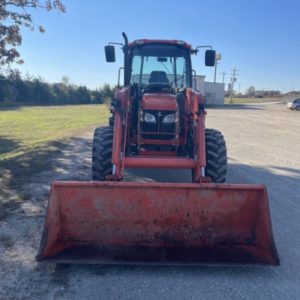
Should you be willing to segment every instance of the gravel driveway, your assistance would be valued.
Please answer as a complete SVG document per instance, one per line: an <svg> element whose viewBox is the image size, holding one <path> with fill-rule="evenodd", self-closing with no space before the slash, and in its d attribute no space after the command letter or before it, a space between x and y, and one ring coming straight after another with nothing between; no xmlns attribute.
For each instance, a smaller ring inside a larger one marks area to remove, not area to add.
<svg viewBox="0 0 300 300"><path fill-rule="evenodd" d="M65 141L68 146L54 159L52 167L30 180L28 184L22 187L22 192L27 194L26 200L7 218L0 222L0 299L221 299L300 299L300 117L300 112L289 111L281 104L270 103L256 105L228 106L221 108L208 109L207 127L219 129L224 133L227 143L229 158L228 183L264 183L268 189L275 241L281 260L281 267L148 267L75 265L63 268L50 264L37 264L34 259L36 254L42 227L50 182L54 180L91 180L90 159L92 133ZM128 178L132 180L190 181L190 173L184 171L176 172L162 170L142 171L130 171ZM9 196L16 197L19 191L11 190Z"/></svg>

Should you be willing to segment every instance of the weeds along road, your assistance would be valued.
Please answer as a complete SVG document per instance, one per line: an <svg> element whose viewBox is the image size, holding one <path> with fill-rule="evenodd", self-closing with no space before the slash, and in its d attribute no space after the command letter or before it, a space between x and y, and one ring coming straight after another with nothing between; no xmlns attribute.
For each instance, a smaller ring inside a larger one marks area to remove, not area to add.
<svg viewBox="0 0 300 300"><path fill-rule="evenodd" d="M300 299L300 224L299 220L300 202L300 112L288 111L283 104L273 104L230 106L222 108L208 109L207 126L221 130L226 138L229 158L228 183L264 183L268 189L270 206L275 240L281 261L281 267L173 267L87 266L71 266L67 268L59 268L54 265L37 264L34 260L39 242L45 210L49 185L52 180L91 180L91 162L90 158L92 133L62 142L63 150L54 160L51 167L33 178L20 191L27 194L26 201L21 202L18 209L0 223L0 299L277 299ZM139 171L128 172L127 180L190 181L190 172L174 172L166 170ZM17 197L20 192L11 189L9 197Z"/></svg>

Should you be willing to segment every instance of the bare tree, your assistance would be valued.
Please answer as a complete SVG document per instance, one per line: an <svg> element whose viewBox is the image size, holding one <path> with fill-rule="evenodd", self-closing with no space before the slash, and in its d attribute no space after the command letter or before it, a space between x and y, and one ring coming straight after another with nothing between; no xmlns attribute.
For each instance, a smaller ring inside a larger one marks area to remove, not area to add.
<svg viewBox="0 0 300 300"><path fill-rule="evenodd" d="M246 92L246 95L252 97L255 95L255 91L256 91L254 86L252 86L248 88Z"/></svg>
<svg viewBox="0 0 300 300"><path fill-rule="evenodd" d="M23 63L23 61L20 57L20 53L17 51L16 47L22 44L21 27L26 27L32 30L36 29L42 33L46 30L40 25L36 25L33 21L31 13L28 10L40 8L48 11L55 10L61 12L65 12L65 7L61 1L62 0L0 0L0 69L5 65L10 65L11 62Z"/></svg>

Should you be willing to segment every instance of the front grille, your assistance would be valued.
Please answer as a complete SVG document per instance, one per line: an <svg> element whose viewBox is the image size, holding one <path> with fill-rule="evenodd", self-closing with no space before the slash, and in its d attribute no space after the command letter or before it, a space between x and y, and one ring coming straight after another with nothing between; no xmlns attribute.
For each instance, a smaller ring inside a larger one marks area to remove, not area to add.
<svg viewBox="0 0 300 300"><path fill-rule="evenodd" d="M142 138L147 139L168 140L170 140L175 139L176 133L176 123L170 123L166 124L162 123L164 116L168 115L176 112L172 111L160 111L150 110L146 110L143 112L149 113L155 116L156 120L156 123L152 123L146 122L141 121L141 134Z"/></svg>

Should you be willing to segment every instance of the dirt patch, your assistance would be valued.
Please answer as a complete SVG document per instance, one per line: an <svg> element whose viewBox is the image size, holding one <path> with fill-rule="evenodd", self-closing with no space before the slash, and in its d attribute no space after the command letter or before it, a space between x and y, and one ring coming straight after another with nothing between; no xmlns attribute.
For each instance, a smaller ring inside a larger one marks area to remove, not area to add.
<svg viewBox="0 0 300 300"><path fill-rule="evenodd" d="M14 245L14 241L13 237L6 235L7 234L0 233L0 242L4 248L8 249L13 247Z"/></svg>
<svg viewBox="0 0 300 300"><path fill-rule="evenodd" d="M0 181L0 220L5 219L12 212L18 208L23 203L31 199L41 195L40 192L42 188L45 193L48 189L49 185L53 179L79 178L81 174L72 162L75 161L80 165L86 160L81 156L81 152L84 157L89 157L90 145L90 135L86 135L83 132L79 137L67 138L68 139L48 143L47 145L25 154L11 159L5 159L0 161L0 168L1 172ZM90 165L88 161L86 169L83 165L78 168L87 170ZM93 132L92 129L87 132Z"/></svg>
<svg viewBox="0 0 300 300"><path fill-rule="evenodd" d="M70 138L49 144L48 147L27 154L12 160L1 161L0 220L0 275L1 279L0 288L0 299L62 299L68 283L68 270L56 269L55 265L36 264L35 259L42 229L50 184L55 180L91 180L91 138L93 130L88 133L75 138Z"/></svg>

